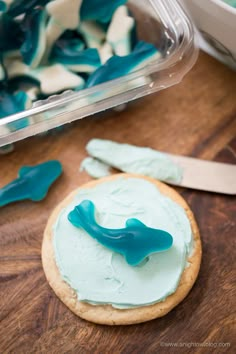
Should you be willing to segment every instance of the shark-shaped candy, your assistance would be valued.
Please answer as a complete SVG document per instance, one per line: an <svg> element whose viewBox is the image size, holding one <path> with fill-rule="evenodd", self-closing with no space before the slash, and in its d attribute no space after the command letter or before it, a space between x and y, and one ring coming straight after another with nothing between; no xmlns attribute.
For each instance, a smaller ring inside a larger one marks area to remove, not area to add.
<svg viewBox="0 0 236 354"><path fill-rule="evenodd" d="M124 6L119 6L113 15L112 20L108 28L106 36L108 42L113 49L115 54L120 56L124 56L130 54L132 50L132 32L135 27L135 22L134 18L129 15L128 7Z"/></svg>
<svg viewBox="0 0 236 354"><path fill-rule="evenodd" d="M42 94L49 95L58 93L68 89L82 89L84 86L84 79L80 76L72 72L64 66L58 63L53 65L47 66L42 66L36 69L31 71L31 75L33 75L36 79L40 81L40 87Z"/></svg>
<svg viewBox="0 0 236 354"><path fill-rule="evenodd" d="M80 20L80 9L82 0L54 0L47 3L46 9L50 17L47 27L47 49L44 56L44 60L46 61L56 40L67 30L72 30L77 28L79 24Z"/></svg>
<svg viewBox="0 0 236 354"><path fill-rule="evenodd" d="M87 73L91 73L95 71L99 66L100 68L101 62L100 57L97 49L93 48L89 48L81 51L71 49L63 50L58 48L54 48L52 55L51 61L54 63L59 63L63 65L69 69L75 72L81 73L83 72Z"/></svg>
<svg viewBox="0 0 236 354"><path fill-rule="evenodd" d="M66 54L70 54L71 52L80 51L84 49L85 48L85 44L81 38L75 37L73 31L69 31L69 30L65 32L57 41L54 46L53 50L53 54L57 53L58 51L62 52Z"/></svg>
<svg viewBox="0 0 236 354"><path fill-rule="evenodd" d="M47 4L50 0L26 0L28 1L22 0L9 0L6 2L10 3L9 6L8 13L11 17L15 17L20 15L24 13L28 13L33 9L36 7L42 7Z"/></svg>
<svg viewBox="0 0 236 354"><path fill-rule="evenodd" d="M80 8L82 0L54 0L49 2L47 6L47 10L50 15L56 23L65 29L74 29L78 26L80 19Z"/></svg>
<svg viewBox="0 0 236 354"><path fill-rule="evenodd" d="M18 113L27 109L31 108L32 104L32 103L29 97L26 93L22 91L18 91L17 93L13 94L10 93L4 90L3 90L1 91L0 92L0 119L10 115ZM15 122L8 123L8 126L11 131L22 129L29 125L29 122L27 118L22 118L22 119Z"/></svg>
<svg viewBox="0 0 236 354"><path fill-rule="evenodd" d="M29 66L20 61L20 58L6 58L4 61L4 65L8 81L7 82L7 86L10 94L11 93L23 91L28 96L31 101L36 100L39 93L40 87L40 82L35 76L33 72ZM33 105L28 103L24 109L30 108ZM31 92L34 92L33 97ZM35 97L36 91L37 93Z"/></svg>
<svg viewBox="0 0 236 354"><path fill-rule="evenodd" d="M23 32L19 23L13 19L7 14L9 13L2 13L0 17L0 52L3 58L10 55L10 54L14 54L15 55L18 51L19 53L20 46L22 45L24 38Z"/></svg>
<svg viewBox="0 0 236 354"><path fill-rule="evenodd" d="M62 167L60 162L56 160L52 160L35 166L25 166L20 169L18 175L19 177L4 187L0 189L0 207L9 204L13 202L25 200L40 201L45 198L50 187L54 182L62 173Z"/></svg>
<svg viewBox="0 0 236 354"><path fill-rule="evenodd" d="M35 9L25 18L24 24L25 40L21 47L21 52L23 59L24 63L28 65L33 68L36 68L39 64L42 58L46 48L46 25L47 15L45 10L38 8L40 9Z"/></svg>
<svg viewBox="0 0 236 354"><path fill-rule="evenodd" d="M77 31L84 39L88 48L100 48L103 44L106 38L106 32L105 27L95 21L82 21L79 25L77 29Z"/></svg>
<svg viewBox="0 0 236 354"><path fill-rule="evenodd" d="M109 43L105 42L98 50L99 52L101 63L101 64L105 64L113 55L113 51L111 45Z"/></svg>
<svg viewBox="0 0 236 354"><path fill-rule="evenodd" d="M6 58L4 62L7 71L7 75L8 79L16 78L26 76L31 78L30 70L31 70L29 66L22 62L20 58Z"/></svg>
<svg viewBox="0 0 236 354"><path fill-rule="evenodd" d="M114 12L120 5L124 5L127 1L128 0L114 0L110 1L104 0L83 0L82 5L80 10L80 14L81 20L96 20L102 23L108 23L111 19Z"/></svg>
<svg viewBox="0 0 236 354"><path fill-rule="evenodd" d="M88 234L104 246L113 251L122 254L125 258L128 264L132 266L136 266L143 262L148 256L154 253L168 250L173 245L173 238L168 232L161 230L148 227L137 219L133 218L126 220L126 227L121 229L110 229L100 226L95 219L95 207L92 201L88 200L84 200L68 214L68 220L76 227L84 229Z"/></svg>
<svg viewBox="0 0 236 354"><path fill-rule="evenodd" d="M7 58L4 62L7 74L9 91L13 92L18 91L23 91L27 93L30 89L34 89L34 90L39 92L40 86L40 82L37 77L38 71L32 70L29 66L22 62L21 62L20 58Z"/></svg>
<svg viewBox="0 0 236 354"><path fill-rule="evenodd" d="M110 58L107 62L96 70L89 78L86 84L87 88L115 79L134 71L139 69L143 67L151 62L159 59L161 55L159 51L151 44L140 40L136 46L133 52L128 55L124 56L114 56Z"/></svg>

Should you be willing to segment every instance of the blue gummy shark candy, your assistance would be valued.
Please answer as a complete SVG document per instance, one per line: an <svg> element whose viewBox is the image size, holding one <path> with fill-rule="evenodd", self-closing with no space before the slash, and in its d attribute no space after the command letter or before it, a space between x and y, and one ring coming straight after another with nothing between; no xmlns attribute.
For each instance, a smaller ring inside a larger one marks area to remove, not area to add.
<svg viewBox="0 0 236 354"><path fill-rule="evenodd" d="M83 0L83 2L80 11L80 16L82 21L87 20L96 20L101 22L102 23L106 23L110 21L114 12L117 8L118 7L127 3L127 0L109 0L111 1L103 0Z"/></svg>
<svg viewBox="0 0 236 354"><path fill-rule="evenodd" d="M30 73L29 75L19 75L14 77L10 79L8 79L8 85L7 85L9 93L14 93L15 91L19 91L18 92L22 90L22 87L27 88L32 88L34 87L40 89L40 82L36 79L30 76L29 77Z"/></svg>
<svg viewBox="0 0 236 354"><path fill-rule="evenodd" d="M9 8L8 13L10 16L15 17L22 14L30 11L35 7L42 7L47 4L50 0L14 0L11 4Z"/></svg>
<svg viewBox="0 0 236 354"><path fill-rule="evenodd" d="M47 15L45 10L39 9L35 9L30 13L26 16L26 20L24 21L24 25L25 39L22 45L20 50L23 58L24 63L25 63L33 68L37 67L39 64L46 48L46 23Z"/></svg>
<svg viewBox="0 0 236 354"><path fill-rule="evenodd" d="M79 38L74 36L72 31L66 31L57 41L54 46L52 52L51 56L57 55L62 52L66 55L71 55L71 53L77 52L82 50L85 48L85 44L82 39Z"/></svg>
<svg viewBox="0 0 236 354"><path fill-rule="evenodd" d="M69 213L68 220L76 227L84 229L88 234L104 246L115 252L122 254L125 258L128 264L135 267L141 263L151 254L168 250L173 245L173 237L167 232L162 230L150 228L137 219L133 218L126 221L126 227L121 229L110 229L102 227L96 222L95 215L95 206L90 200L84 200Z"/></svg>
<svg viewBox="0 0 236 354"><path fill-rule="evenodd" d="M1 100L0 109L0 119L10 115L18 113L28 108L33 104L26 93L22 91L18 91L17 93L13 94L11 94L6 91L0 91L0 102ZM24 118L15 122L12 122L8 124L9 129L16 130L22 129L29 125L28 119Z"/></svg>
<svg viewBox="0 0 236 354"><path fill-rule="evenodd" d="M4 54L12 51L19 50L19 49L23 42L24 38L23 32L21 28L20 24L10 17L7 13L3 13L0 17L0 51L3 56L4 56Z"/></svg>
<svg viewBox="0 0 236 354"><path fill-rule="evenodd" d="M52 53L51 61L54 63L59 63L65 66L71 70L78 73L82 72L89 73L93 72L101 66L101 62L99 54L97 49L93 48L89 48L81 51L74 48L70 46L70 47L61 48L55 47Z"/></svg>
<svg viewBox="0 0 236 354"><path fill-rule="evenodd" d="M40 201L45 198L50 187L54 182L62 173L62 167L59 161L55 160L53 160L34 166L25 166L20 169L18 173L19 177L4 187L0 189L0 207L9 204L13 202L25 200Z"/></svg>
<svg viewBox="0 0 236 354"><path fill-rule="evenodd" d="M136 46L133 52L128 55L124 56L114 56L110 58L107 62L96 70L89 78L86 84L87 88L109 81L117 78L127 74L137 69L137 68L154 59L158 52L155 46L149 43L143 42L145 41L140 41Z"/></svg>

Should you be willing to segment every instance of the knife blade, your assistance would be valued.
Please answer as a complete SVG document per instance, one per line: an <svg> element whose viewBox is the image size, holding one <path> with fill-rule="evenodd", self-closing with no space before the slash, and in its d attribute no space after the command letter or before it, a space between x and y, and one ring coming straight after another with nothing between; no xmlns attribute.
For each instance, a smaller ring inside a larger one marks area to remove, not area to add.
<svg viewBox="0 0 236 354"><path fill-rule="evenodd" d="M216 162L210 161L194 158L169 154L165 154L176 164L182 168L183 174L182 179L178 186L182 186L188 188L212 192L227 194L232 195L236 195L236 165ZM171 184L178 185L172 182L167 182Z"/></svg>

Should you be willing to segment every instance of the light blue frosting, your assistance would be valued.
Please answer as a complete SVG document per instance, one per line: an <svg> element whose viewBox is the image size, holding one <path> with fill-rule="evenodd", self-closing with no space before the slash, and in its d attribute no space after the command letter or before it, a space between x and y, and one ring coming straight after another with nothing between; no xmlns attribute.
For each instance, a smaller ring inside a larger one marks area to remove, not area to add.
<svg viewBox="0 0 236 354"><path fill-rule="evenodd" d="M87 145L86 149L90 156L101 161L109 166L116 168L124 172L140 174L144 175L168 182L179 183L182 178L182 169L176 164L165 154L150 148L134 146L135 145L117 143L109 140L97 139L91 139ZM94 171L96 167L96 160L92 161L90 159L90 166L85 162L82 163L85 170L90 174L90 171ZM91 166L94 161L94 168Z"/></svg>
<svg viewBox="0 0 236 354"><path fill-rule="evenodd" d="M91 157L86 157L82 162L80 166L80 171L86 171L91 177L96 178L101 178L107 176L111 174L110 170L110 166L98 160Z"/></svg>
<svg viewBox="0 0 236 354"><path fill-rule="evenodd" d="M162 301L176 290L183 271L188 264L187 259L192 251L192 233L190 223L184 210L169 198L162 195L152 183L139 178L121 178L100 184L92 188L79 191L70 204L61 211L53 228L53 243L56 262L62 277L76 292L80 301L84 301L93 304L110 304L116 308L129 308L148 305ZM165 252L151 255L147 262L137 267L132 267L127 264L123 256L104 247L91 237L82 229L76 229L68 220L68 215L83 199L88 199L97 205L97 213L96 218L100 225L109 228L119 228L124 226L126 219L135 217L150 227L166 230L173 236L173 246Z"/></svg>

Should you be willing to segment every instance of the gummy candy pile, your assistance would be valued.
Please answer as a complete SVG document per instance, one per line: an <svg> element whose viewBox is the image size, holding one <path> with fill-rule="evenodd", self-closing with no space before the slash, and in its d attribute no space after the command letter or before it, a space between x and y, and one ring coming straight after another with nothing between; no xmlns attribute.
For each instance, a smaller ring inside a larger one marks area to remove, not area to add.
<svg viewBox="0 0 236 354"><path fill-rule="evenodd" d="M137 39L136 22L127 6L127 0L27 0L6 0L0 2L0 119L10 115L30 108L35 101L44 99L52 95L61 93L66 90L74 90L78 91L125 75L144 66L151 61L159 59L161 55L157 48L151 44ZM9 123L8 127L10 131L21 129L31 123L25 119L18 123Z"/></svg>

